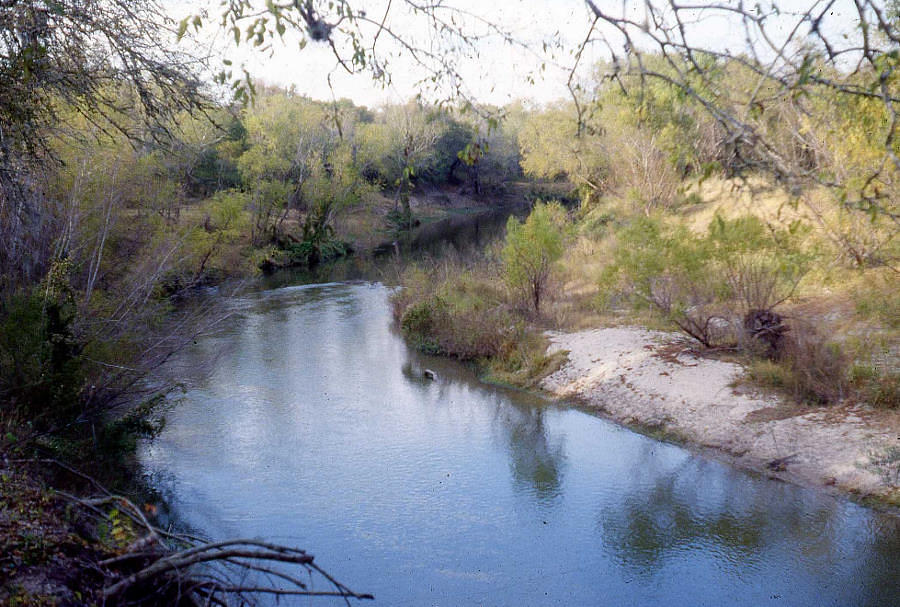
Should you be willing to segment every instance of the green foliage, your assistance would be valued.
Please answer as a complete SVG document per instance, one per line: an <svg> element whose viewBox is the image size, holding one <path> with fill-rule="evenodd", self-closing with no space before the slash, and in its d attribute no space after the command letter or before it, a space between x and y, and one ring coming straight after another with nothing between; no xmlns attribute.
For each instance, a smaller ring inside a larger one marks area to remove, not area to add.
<svg viewBox="0 0 900 607"><path fill-rule="evenodd" d="M109 416L100 404L105 397L92 384L98 381L88 362L101 351L77 335L77 310L64 278L62 262L54 266L54 273L34 294L14 296L0 307L0 403L0 427L6 428L6 435L0 439L0 450L31 447L37 439L44 448L71 462L118 463L123 457L133 453L139 437L154 436L161 428L161 422L155 415L161 396L133 407L124 415Z"/></svg>
<svg viewBox="0 0 900 607"><path fill-rule="evenodd" d="M203 197L210 196L219 190L240 188L242 184L242 177L237 164L237 158L245 151L247 133L239 117L221 110L210 119L186 115L178 119L179 135L175 145L181 159L180 176L185 192L192 197Z"/></svg>
<svg viewBox="0 0 900 607"><path fill-rule="evenodd" d="M741 311L745 313L751 310L769 310L788 299L809 270L814 258L802 246L804 237L808 234L808 229L798 221L785 228L767 226L757 217L749 215L726 221L718 214L709 226L708 240L712 250L712 257L720 268L730 290L728 296L741 304Z"/></svg>
<svg viewBox="0 0 900 607"><path fill-rule="evenodd" d="M511 216L507 223L506 241L501 253L505 282L512 291L518 293L532 306L535 313L540 314L540 305L555 265L562 255L563 251L566 216L564 209L557 203L537 203L524 223Z"/></svg>
<svg viewBox="0 0 900 607"><path fill-rule="evenodd" d="M884 269L884 271L878 272L869 271L866 276L866 283L854 289L852 294L857 313L866 318L882 323L890 329L900 329L900 299L897 295L896 275L892 269Z"/></svg>
<svg viewBox="0 0 900 607"><path fill-rule="evenodd" d="M489 256L471 261L447 260L437 264L410 266L402 276L403 288L396 291L392 297L394 316L403 334L411 343L424 352L449 356L478 363L489 380L524 387L534 386L540 379L558 368L565 360L565 353L547 354L547 340L539 331L531 327L516 313L505 304L505 296L497 276L493 258Z"/></svg>
<svg viewBox="0 0 900 607"><path fill-rule="evenodd" d="M348 244L335 238L333 228L329 225L309 219L303 226L303 238L301 242L290 246L288 250L291 256L291 264L312 267L322 262L338 258L347 255L351 250Z"/></svg>
<svg viewBox="0 0 900 607"><path fill-rule="evenodd" d="M234 260L227 258L233 246L244 241L248 233L251 220L246 209L250 206L250 199L246 193L236 190L221 190L197 207L202 218L200 224L192 226L185 238L185 254L181 261L183 266L182 271L192 276L191 283L200 280L205 274L226 275L235 273Z"/></svg>
<svg viewBox="0 0 900 607"><path fill-rule="evenodd" d="M123 457L133 453L138 437L152 435L158 430L158 423L151 416L160 401L158 397L132 407L124 414L110 413L128 392L132 379L121 372L131 370L117 363L133 364L140 338L123 330L104 334L91 329L85 318L100 318L107 298L97 296L92 307L80 307L72 283L74 271L69 260L57 260L43 281L29 292L16 293L0 301L0 424L5 434L0 439L0 451L29 449L38 445L72 462L90 461L94 464L119 463ZM107 368L116 369L117 376L105 373ZM147 330L150 316L143 318Z"/></svg>
<svg viewBox="0 0 900 607"><path fill-rule="evenodd" d="M595 119L612 126L607 133L611 148L623 152L630 161L642 157L633 153L639 147L647 145L665 161L665 166L659 163L658 168L674 171L675 179L702 172L704 165L720 160L722 135L715 120L682 89L663 79L650 79L640 82L638 76L625 76L624 86L610 81L602 81L595 103L600 110ZM681 67L690 83L698 92L707 93L713 82L723 87L730 86L725 70L713 59L700 53L693 58L705 70L702 76L697 75L693 65L685 65ZM650 56L645 59L647 68L672 77L676 69L660 56ZM627 94L631 87L641 87L641 95ZM609 65L600 65L597 77L602 79L602 71L608 69Z"/></svg>
<svg viewBox="0 0 900 607"><path fill-rule="evenodd" d="M891 409L900 409L900 372L888 369L882 369L875 365L857 364L851 367L849 374L849 381L856 390L860 399L876 407Z"/></svg>
<svg viewBox="0 0 900 607"><path fill-rule="evenodd" d="M84 437L81 445L75 444L73 456L77 457L88 451L95 460L106 463L119 464L123 458L127 459L136 452L139 440L156 438L166 426L163 414L166 404L165 395L156 395L134 405L124 415L103 419L96 427L95 434L90 437L90 447L86 448L84 444L88 437Z"/></svg>
<svg viewBox="0 0 900 607"><path fill-rule="evenodd" d="M434 354L442 354L442 349L438 339L437 332L440 327L439 323L446 318L446 306L442 300L436 297L412 303L404 310L400 319L400 327L406 337L413 341L413 345L424 352Z"/></svg>
<svg viewBox="0 0 900 607"><path fill-rule="evenodd" d="M769 228L758 218L749 215L729 221L717 215L705 235L694 234L681 224L671 225L658 218L638 217L618 233L613 263L606 268L600 287L608 296L617 290L630 296L637 306L649 306L681 330L707 347L735 340L736 318L754 310L768 310L789 298L808 269L813 258L801 249L803 230L798 224L786 229Z"/></svg>
<svg viewBox="0 0 900 607"><path fill-rule="evenodd" d="M609 166L607 149L603 140L599 137L578 133L577 116L571 107L558 105L541 112L533 112L527 115L518 134L522 169L526 176L533 178L555 180L566 177L577 185L596 195L604 190L609 176Z"/></svg>
<svg viewBox="0 0 900 607"><path fill-rule="evenodd" d="M183 109L199 107L203 101L193 73L194 64L172 45L165 17L153 2L117 0L89 5L71 0L57 0L51 3L18 3L4 5L0 14L0 37L3 41L3 52L0 56L0 121L4 126L1 180L7 183L5 174L20 155L38 157L47 151L66 109L72 108L114 131L136 139L164 131L167 120ZM152 128L132 130L130 121L118 121L123 115L140 116ZM89 55L102 39L107 45L106 52Z"/></svg>
<svg viewBox="0 0 900 607"><path fill-rule="evenodd" d="M424 351L451 356L464 360L475 360L498 356L515 346L519 322L501 303L503 295L494 284L470 269L439 267L428 272L415 268L407 271L404 280L405 287L393 297L394 314L405 336ZM437 276L440 270L443 276Z"/></svg>
<svg viewBox="0 0 900 607"><path fill-rule="evenodd" d="M568 351L557 351L548 355L549 340L539 332L519 326L514 347L507 349L502 355L491 360L488 365L488 381L526 388L535 388L541 380L557 370L568 361Z"/></svg>
<svg viewBox="0 0 900 607"><path fill-rule="evenodd" d="M718 311L713 304L719 299L723 285L709 271L712 256L708 240L691 234L684 226L670 227L657 218L638 217L618 233L613 262L605 269L601 282L601 292L609 298L615 290L628 296L637 307L651 307L684 332L706 346L721 338L716 322Z"/></svg>
<svg viewBox="0 0 900 607"><path fill-rule="evenodd" d="M404 203L398 207L389 210L385 216L385 221L388 233L391 238L396 241L401 241L409 236L411 230L416 224L417 220L413 215L408 202L408 196L405 196ZM400 198L404 198L403 194Z"/></svg>
<svg viewBox="0 0 900 607"><path fill-rule="evenodd" d="M445 182L458 150L469 140L469 129L442 112L414 102L387 107L378 116L376 121L361 126L359 130L357 161L368 179L388 188L398 188L405 187L419 179L432 182Z"/></svg>
<svg viewBox="0 0 900 607"><path fill-rule="evenodd" d="M45 282L29 294L19 293L0 303L0 397L3 403L2 415L6 420L20 420L28 424L30 432L40 432L70 424L75 421L81 411L81 392L86 376L82 354L84 345L74 333L74 324L77 312L72 292L68 285L68 263L58 262Z"/></svg>

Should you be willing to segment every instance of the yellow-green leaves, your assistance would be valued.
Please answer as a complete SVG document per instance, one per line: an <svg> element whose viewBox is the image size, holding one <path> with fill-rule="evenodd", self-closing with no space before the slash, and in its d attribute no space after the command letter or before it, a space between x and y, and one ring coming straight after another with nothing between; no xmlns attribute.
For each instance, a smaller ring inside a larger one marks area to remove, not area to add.
<svg viewBox="0 0 900 607"><path fill-rule="evenodd" d="M510 217L507 223L506 241L501 253L506 283L512 291L517 292L529 303L535 313L540 313L540 305L555 265L563 253L566 212L559 203L538 203L525 221L521 222L514 217Z"/></svg>

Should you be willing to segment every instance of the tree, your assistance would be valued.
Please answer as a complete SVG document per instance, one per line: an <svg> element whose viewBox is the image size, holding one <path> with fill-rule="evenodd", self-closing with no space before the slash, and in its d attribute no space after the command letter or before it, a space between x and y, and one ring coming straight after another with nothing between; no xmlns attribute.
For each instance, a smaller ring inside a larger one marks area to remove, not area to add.
<svg viewBox="0 0 900 607"><path fill-rule="evenodd" d="M613 5L584 0L588 18L582 43L571 47L556 39L543 49L561 49L572 71L569 81L576 117L574 130L577 140L589 140L594 132L587 125L600 100L596 93L615 86L642 108L667 94L689 109L680 128L702 125L703 144L733 176L747 170L767 172L810 206L827 230L827 215L802 193L820 185L833 195L833 202L852 216L870 217L882 235L871 243L855 234L832 230L835 242L858 264L884 261L884 247L900 234L900 137L900 105L900 10L895 0L823 1L808 0L795 3L773 0L758 3L730 2L682 3L671 0L629 0ZM371 17L356 0L309 0L283 5L243 0L226 4L221 23L233 32L236 40L264 47L291 27L301 35L301 47L309 40L329 43L338 64L350 72L365 72L380 82L389 82L391 53L404 53L422 68L423 91L442 91L442 99L473 107L456 66L459 56L476 57L481 39L490 36L537 51L523 41L525 35L447 2L421 4L410 0L388 4L384 13ZM824 108L835 111L859 105L874 117L863 152L876 151L873 161L849 178L829 165L816 162L815 149L826 149L828 123L817 122ZM598 77L605 86L587 89L575 75L590 46L607 56ZM392 30L388 17L400 8L421 19L432 37L430 44L413 32ZM656 163L653 146L676 155L677 170L687 170L696 159L684 157L675 138L662 137L641 156ZM736 32L738 44L717 44L709 34L725 26ZM596 191L595 176L581 170L582 181ZM591 150L588 144L574 144L575 156ZM652 113L641 111L641 121L652 121ZM717 127L707 125L701 114L711 119Z"/></svg>
<svg viewBox="0 0 900 607"><path fill-rule="evenodd" d="M541 302L555 264L563 254L563 228L565 221L565 210L557 203L537 203L524 223L511 216L507 223L506 241L501 253L503 262L505 279L510 289L523 295L524 299L529 302L535 314L539 314Z"/></svg>
<svg viewBox="0 0 900 607"><path fill-rule="evenodd" d="M606 48L610 59L600 77L641 101L647 97L652 83L661 83L713 118L721 130L722 145L729 150L731 168L768 172L797 195L813 186L824 186L844 209L887 223L888 241L900 231L900 197L897 186L900 169L900 144L898 140L900 91L900 22L897 17L897 3L868 0L849 3L811 1L788 6L784 2L683 4L670 0L625 1L619 9L609 9L591 0L585 0L593 18L584 44L576 51L579 57L589 44ZM878 117L868 123L866 148L870 162L847 175L811 155L829 131L840 138L841 129L821 118L858 105ZM729 23L743 34L743 47L718 48L704 37L704 25ZM869 255L854 253L857 263L865 263ZM839 234L836 240L852 248L854 244ZM583 100L583 91L572 86L573 96Z"/></svg>
<svg viewBox="0 0 900 607"><path fill-rule="evenodd" d="M388 157L392 172L396 176L393 184L396 189L394 208L389 218L397 232L407 233L413 228L414 221L410 204L410 196L418 174L427 166L427 156L438 140L440 132L440 124L425 112L424 108L411 101L404 106L390 108L385 117L385 123L393 137Z"/></svg>
<svg viewBox="0 0 900 607"><path fill-rule="evenodd" d="M76 112L103 134L122 133L135 141L165 138L167 120L182 110L194 111L204 104L198 79L193 74L198 62L172 46L173 26L156 0L60 0L56 1L26 0L0 3L0 195L0 296L19 285L38 281L50 265L56 235L63 228L55 210L42 196L37 171L52 153L49 142L66 124L60 117L61 107Z"/></svg>
<svg viewBox="0 0 900 607"><path fill-rule="evenodd" d="M0 449L24 445L49 434L59 446L83 454L107 449L124 435L133 436L147 428L147 411L168 387L143 380L215 318L185 311L165 316L169 303L155 296L174 259L181 235L154 230L171 217L150 217L141 211L177 199L174 181L169 179L161 147L171 140L174 117L208 107L194 70L200 63L172 45L174 26L156 0L26 0L0 3L0 322L14 339L0 343L0 418L12 431L4 436ZM32 336L19 341L23 330Z"/></svg>
<svg viewBox="0 0 900 607"><path fill-rule="evenodd" d="M447 2L421 3L415 0L387 1L370 13L360 0L299 0L281 3L268 0L233 0L222 5L218 23L233 36L235 44L248 44L265 52L276 39L298 44L300 51L310 42L325 43L331 48L338 68L352 74L366 74L381 85L391 84L393 61L400 54L410 59L420 70L417 88L421 91L434 93L443 100L461 100L473 107L473 100L466 87L466 81L457 68L460 56L475 58L479 55L479 42L487 37L498 37L511 43L526 46L501 24L481 17L467 9ZM247 99L253 94L254 87L248 73L234 77L234 71L228 63L218 77L221 82L231 81L238 98ZM399 13L411 17L418 26L401 29L393 27L391 18ZM200 28L204 17L197 14L186 17L180 24L179 32L184 33L193 25Z"/></svg>

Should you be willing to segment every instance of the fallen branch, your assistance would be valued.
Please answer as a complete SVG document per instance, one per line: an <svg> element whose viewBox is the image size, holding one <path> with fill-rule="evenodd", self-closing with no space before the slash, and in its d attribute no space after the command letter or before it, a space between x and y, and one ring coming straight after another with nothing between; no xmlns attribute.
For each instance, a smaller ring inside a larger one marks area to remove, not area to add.
<svg viewBox="0 0 900 607"><path fill-rule="evenodd" d="M80 497L58 490L53 493L107 524L115 524L115 515L102 507L111 506L134 523L136 529L143 529L145 533L125 547L123 553L90 564L103 578L104 584L97 597L102 605L138 603L150 596L158 597L162 602L175 605L215 605L248 604L261 595L278 596L340 597L349 604L349 599L374 599L373 595L354 592L316 564L313 556L301 549L276 544L257 539L243 538L210 542L190 535L173 533L153 526L138 506L125 497L113 494L95 479L55 459L22 459L13 463L50 464L58 466L86 481L103 495L95 497ZM306 574L319 576L333 589L317 591L307 582L288 572L290 567L298 568Z"/></svg>

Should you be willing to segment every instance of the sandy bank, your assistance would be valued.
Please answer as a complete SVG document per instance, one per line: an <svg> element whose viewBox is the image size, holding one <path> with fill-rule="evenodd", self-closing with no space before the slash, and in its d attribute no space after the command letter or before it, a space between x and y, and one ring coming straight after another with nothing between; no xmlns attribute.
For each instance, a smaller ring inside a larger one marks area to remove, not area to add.
<svg viewBox="0 0 900 607"><path fill-rule="evenodd" d="M576 398L619 422L654 428L698 446L726 453L739 466L763 471L774 477L803 484L825 486L866 496L876 496L897 503L900 496L900 412L876 410L858 404L821 408L802 406L734 387L734 382L744 372L738 364L696 357L672 334L627 327L600 329L564 334L551 334L551 350L569 350L569 362L542 382L544 390L561 397Z"/></svg>

